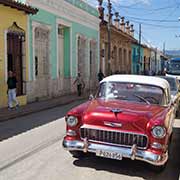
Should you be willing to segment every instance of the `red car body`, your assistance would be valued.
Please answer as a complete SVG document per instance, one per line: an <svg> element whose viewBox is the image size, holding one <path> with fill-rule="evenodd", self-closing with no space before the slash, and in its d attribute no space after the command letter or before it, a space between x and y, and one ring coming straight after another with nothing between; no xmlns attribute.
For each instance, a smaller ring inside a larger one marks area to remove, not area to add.
<svg viewBox="0 0 180 180"><path fill-rule="evenodd" d="M69 117L77 117L77 124L72 127L67 124L66 135L63 141L63 147L70 151L75 151L92 152L99 156L115 159L130 158L144 161L156 166L161 166L165 165L168 159L168 147L172 131L172 126L174 117L173 112L173 107L170 103L165 106L153 104L138 103L131 101L115 100L117 99L109 100L99 98L95 98L88 101L69 111L66 116L66 122ZM152 128L161 126L165 131L165 135L161 138L157 138L152 135ZM124 75L116 75L118 79Z"/></svg>

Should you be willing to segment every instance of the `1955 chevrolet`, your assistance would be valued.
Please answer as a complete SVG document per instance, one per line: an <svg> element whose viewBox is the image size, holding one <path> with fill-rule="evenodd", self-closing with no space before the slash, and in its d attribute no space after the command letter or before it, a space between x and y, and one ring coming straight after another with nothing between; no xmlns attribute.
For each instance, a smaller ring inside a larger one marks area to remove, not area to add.
<svg viewBox="0 0 180 180"><path fill-rule="evenodd" d="M164 168L167 163L168 157L168 148L171 140L173 123L175 116L173 103L171 102L170 89L168 82L166 80L156 77L133 75L114 75L103 79L100 83L99 89L95 97L91 99L87 102L76 107L68 112L65 119L67 124L66 133L63 142L63 147L69 151L75 156L79 156L88 152L94 153L98 156L120 160L123 158L129 158L144 161L152 165L158 169Z"/></svg>

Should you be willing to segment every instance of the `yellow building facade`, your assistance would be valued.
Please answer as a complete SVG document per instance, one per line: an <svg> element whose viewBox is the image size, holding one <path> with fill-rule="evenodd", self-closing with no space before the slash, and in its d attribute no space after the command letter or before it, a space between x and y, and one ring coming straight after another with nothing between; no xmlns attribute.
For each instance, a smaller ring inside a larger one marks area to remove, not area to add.
<svg viewBox="0 0 180 180"><path fill-rule="evenodd" d="M28 18L29 14L35 14L38 10L29 6L19 3L15 1L7 0L9 1L3 0L5 1L0 1L0 56L0 108L7 106L8 97L7 96L7 87L8 71L10 70L16 73L17 79L18 80L17 89L18 92L17 97L20 105L25 105L27 100L26 95L26 83L29 78L28 73L29 75L29 67L28 36Z"/></svg>

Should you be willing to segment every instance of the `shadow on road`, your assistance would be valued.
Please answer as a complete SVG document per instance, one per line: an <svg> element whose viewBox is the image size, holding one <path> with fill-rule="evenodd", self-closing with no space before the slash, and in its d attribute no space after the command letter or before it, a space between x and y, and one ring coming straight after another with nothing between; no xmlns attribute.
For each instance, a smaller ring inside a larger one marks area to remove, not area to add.
<svg viewBox="0 0 180 180"><path fill-rule="evenodd" d="M98 171L110 171L108 172L124 175L135 177L139 177L148 180L179 180L180 172L180 128L175 128L174 131L171 148L170 151L170 155L168 163L166 169L160 173L155 172L154 173L152 169L150 169L149 165L143 162L137 161L132 161L129 159L124 159L121 161L111 160L109 159L99 158L92 155L86 157L82 159L76 159L73 163L75 166L82 167L94 168Z"/></svg>
<svg viewBox="0 0 180 180"><path fill-rule="evenodd" d="M55 121L64 117L67 112L68 111L75 106L85 101L83 101L82 99L82 101L78 101L70 104L58 107L44 111L43 111L18 118L3 122L0 123L0 141L7 139L14 136L25 132L35 128L49 123Z"/></svg>

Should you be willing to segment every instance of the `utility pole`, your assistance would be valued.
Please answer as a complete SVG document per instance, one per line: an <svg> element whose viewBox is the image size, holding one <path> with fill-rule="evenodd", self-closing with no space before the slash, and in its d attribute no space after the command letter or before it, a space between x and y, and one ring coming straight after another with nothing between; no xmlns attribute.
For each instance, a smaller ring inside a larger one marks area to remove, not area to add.
<svg viewBox="0 0 180 180"><path fill-rule="evenodd" d="M111 32L112 16L112 4L110 0L106 0L108 1L107 10L108 8L108 22L107 26L108 42L108 55L107 70L107 74L110 75L111 73ZM103 0L98 0L99 4L98 11L99 9L99 17L101 20L101 22L104 22L104 8L102 6Z"/></svg>
<svg viewBox="0 0 180 180"><path fill-rule="evenodd" d="M165 48L166 50L166 42L164 42L163 45L163 55L165 55L165 50L166 52Z"/></svg>
<svg viewBox="0 0 180 180"><path fill-rule="evenodd" d="M141 69L142 71L141 67L142 68L141 55L141 24L139 24L139 43L138 56L139 54L138 59L140 67L140 71Z"/></svg>
<svg viewBox="0 0 180 180"><path fill-rule="evenodd" d="M111 0L108 0L108 8L107 6L108 10L108 25L107 29L108 33L108 75L112 74L111 73L111 25L112 21L111 23L112 13L112 5L110 1Z"/></svg>

